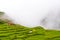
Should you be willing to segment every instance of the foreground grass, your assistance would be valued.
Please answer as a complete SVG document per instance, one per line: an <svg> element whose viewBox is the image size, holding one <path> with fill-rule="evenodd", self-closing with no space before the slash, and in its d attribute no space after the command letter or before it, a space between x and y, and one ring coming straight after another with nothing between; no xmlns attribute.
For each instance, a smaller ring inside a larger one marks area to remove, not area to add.
<svg viewBox="0 0 60 40"><path fill-rule="evenodd" d="M9 25L5 23L4 24L0 24L0 40L60 40L60 31L54 30L46 30L39 26L32 28L25 27L17 24L13 25Z"/></svg>

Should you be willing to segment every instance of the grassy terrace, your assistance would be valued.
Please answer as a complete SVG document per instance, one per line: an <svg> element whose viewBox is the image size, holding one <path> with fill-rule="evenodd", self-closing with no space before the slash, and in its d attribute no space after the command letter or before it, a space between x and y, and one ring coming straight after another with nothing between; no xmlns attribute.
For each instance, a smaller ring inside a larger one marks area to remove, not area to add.
<svg viewBox="0 0 60 40"><path fill-rule="evenodd" d="M60 31L54 30L46 30L39 26L32 28L25 27L17 24L11 25L6 24L8 23L1 23L0 26L0 40L60 40Z"/></svg>

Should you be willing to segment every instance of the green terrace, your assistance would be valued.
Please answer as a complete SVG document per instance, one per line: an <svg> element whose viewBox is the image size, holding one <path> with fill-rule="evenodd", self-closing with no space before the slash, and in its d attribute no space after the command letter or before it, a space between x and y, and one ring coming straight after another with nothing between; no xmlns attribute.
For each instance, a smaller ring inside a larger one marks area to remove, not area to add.
<svg viewBox="0 0 60 40"><path fill-rule="evenodd" d="M46 30L40 26L37 26L33 28L29 28L21 25L15 24L10 25L7 23L3 21L0 21L0 40L60 40L60 31L58 30L59 31L55 30Z"/></svg>

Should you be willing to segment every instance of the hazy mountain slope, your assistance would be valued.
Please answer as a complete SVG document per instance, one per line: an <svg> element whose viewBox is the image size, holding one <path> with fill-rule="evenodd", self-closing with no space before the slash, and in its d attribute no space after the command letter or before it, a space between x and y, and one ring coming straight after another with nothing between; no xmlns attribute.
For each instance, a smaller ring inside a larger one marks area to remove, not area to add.
<svg viewBox="0 0 60 40"><path fill-rule="evenodd" d="M31 28L26 27L21 25L15 24L11 21L7 19L5 20L0 19L0 40L60 40L60 30L56 31L58 30L46 30L40 26L38 26Z"/></svg>
<svg viewBox="0 0 60 40"><path fill-rule="evenodd" d="M60 40L60 31L54 30L46 30L39 26L32 28L28 28L17 24L11 25L9 25L6 23L2 24L0 24L0 40L51 40L49 39L54 40L58 40L59 39Z"/></svg>

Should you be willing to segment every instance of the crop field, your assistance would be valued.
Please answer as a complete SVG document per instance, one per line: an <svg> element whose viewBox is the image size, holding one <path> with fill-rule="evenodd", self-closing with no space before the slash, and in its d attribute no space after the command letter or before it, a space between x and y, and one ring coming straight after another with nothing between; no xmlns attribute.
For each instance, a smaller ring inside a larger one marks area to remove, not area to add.
<svg viewBox="0 0 60 40"><path fill-rule="evenodd" d="M35 28L30 28L20 25L16 24L12 25L8 25L7 23L1 23L0 26L0 40L60 40L60 31L54 30L46 30L40 26L34 27Z"/></svg>

